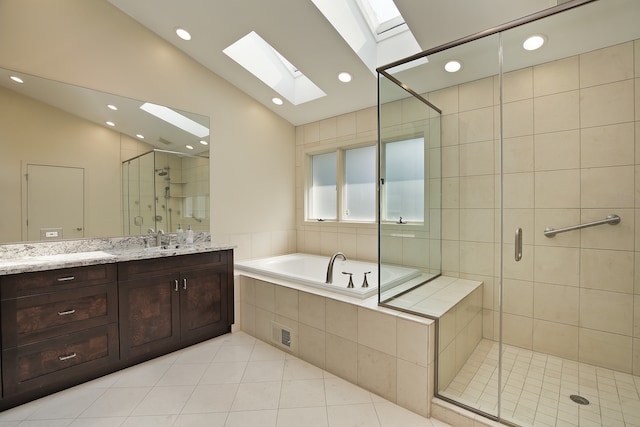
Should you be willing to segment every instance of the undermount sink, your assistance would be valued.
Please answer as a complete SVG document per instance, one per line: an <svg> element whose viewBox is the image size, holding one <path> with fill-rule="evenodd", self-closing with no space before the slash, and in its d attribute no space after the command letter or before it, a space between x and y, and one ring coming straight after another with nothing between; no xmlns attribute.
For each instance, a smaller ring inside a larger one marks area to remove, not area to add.
<svg viewBox="0 0 640 427"><path fill-rule="evenodd" d="M173 244L175 245L166 245L150 247L144 249L144 251L149 252L168 252L186 248L186 246L178 245Z"/></svg>

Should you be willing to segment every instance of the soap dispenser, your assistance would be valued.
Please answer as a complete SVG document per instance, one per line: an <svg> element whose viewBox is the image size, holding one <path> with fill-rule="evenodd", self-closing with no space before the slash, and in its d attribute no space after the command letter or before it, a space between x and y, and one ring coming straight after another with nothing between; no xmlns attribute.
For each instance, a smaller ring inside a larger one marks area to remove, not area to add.
<svg viewBox="0 0 640 427"><path fill-rule="evenodd" d="M189 223L188 228L186 234L186 244L188 245L192 245L194 242L194 233L192 229L191 230L191 226Z"/></svg>
<svg viewBox="0 0 640 427"><path fill-rule="evenodd" d="M176 232L177 236L177 243L180 245L184 244L185 240L184 241L185 238L183 229L181 228L181 224L178 224Z"/></svg>

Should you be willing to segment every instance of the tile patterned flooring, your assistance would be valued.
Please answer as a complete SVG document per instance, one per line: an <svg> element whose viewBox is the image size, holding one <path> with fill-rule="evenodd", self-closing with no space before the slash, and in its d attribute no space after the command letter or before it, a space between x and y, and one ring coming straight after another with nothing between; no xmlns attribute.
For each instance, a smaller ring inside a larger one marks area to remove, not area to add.
<svg viewBox="0 0 640 427"><path fill-rule="evenodd" d="M556 427L585 426L640 426L640 377L519 348L503 345L503 377L502 418L522 426L552 426ZM483 340L455 378L442 394L488 413L497 414L498 359L499 347L497 342ZM586 406L578 405L569 399L570 394L577 394L588 399L590 404Z"/></svg>
<svg viewBox="0 0 640 427"><path fill-rule="evenodd" d="M225 335L103 377L0 413L0 427L17 426L33 427L84 426L109 427L115 426L158 427L170 426L245 427L444 427L448 425L435 419L426 419L250 336L242 332Z"/></svg>

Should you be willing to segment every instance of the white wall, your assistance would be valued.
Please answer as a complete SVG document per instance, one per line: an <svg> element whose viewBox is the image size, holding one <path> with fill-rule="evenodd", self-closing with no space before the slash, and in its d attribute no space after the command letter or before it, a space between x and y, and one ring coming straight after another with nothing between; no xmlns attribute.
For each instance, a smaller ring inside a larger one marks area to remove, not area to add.
<svg viewBox="0 0 640 427"><path fill-rule="evenodd" d="M79 0L0 0L0 67L173 107L206 115L211 118L211 230L217 242L239 244L235 256L243 258L295 250L295 132L293 126L167 43L106 2Z"/></svg>

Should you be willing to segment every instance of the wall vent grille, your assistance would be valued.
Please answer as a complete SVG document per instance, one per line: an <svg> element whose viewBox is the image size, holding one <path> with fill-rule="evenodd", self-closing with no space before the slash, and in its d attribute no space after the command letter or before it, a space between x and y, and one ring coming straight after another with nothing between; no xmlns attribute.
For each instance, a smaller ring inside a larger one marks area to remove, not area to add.
<svg viewBox="0 0 640 427"><path fill-rule="evenodd" d="M291 329L285 326L278 323L272 321L272 342L277 345L277 346L291 351L294 343L294 336L291 331Z"/></svg>

